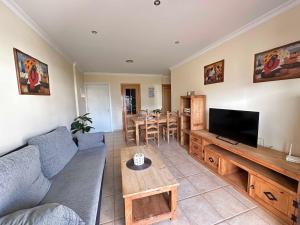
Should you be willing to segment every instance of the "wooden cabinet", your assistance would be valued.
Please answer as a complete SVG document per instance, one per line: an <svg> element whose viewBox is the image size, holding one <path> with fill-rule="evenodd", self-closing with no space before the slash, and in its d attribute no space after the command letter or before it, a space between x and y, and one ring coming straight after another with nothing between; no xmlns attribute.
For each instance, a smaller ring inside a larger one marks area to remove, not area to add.
<svg viewBox="0 0 300 225"><path fill-rule="evenodd" d="M274 210L276 210L275 214L281 215L282 218L286 218L286 222L289 223L294 222L290 219L295 217L295 209L294 202L296 202L296 193L291 193L285 190L285 188L271 184L264 179L258 177L254 175L250 175L249 195L257 201L263 205Z"/></svg>
<svg viewBox="0 0 300 225"><path fill-rule="evenodd" d="M204 148L205 160L206 164L213 169L217 171L218 171L219 167L219 163L220 155L218 154L209 147L209 146Z"/></svg>
<svg viewBox="0 0 300 225"><path fill-rule="evenodd" d="M289 163L285 161L285 154L274 150L262 147L255 148L241 144L236 145L232 145L226 142L216 139L216 136L205 130L191 131L190 136L190 155L195 158L221 177L233 185L238 190L246 194L254 200L277 216L283 224L293 225L297 224L299 211L298 206L300 195L300 164Z"/></svg>
<svg viewBox="0 0 300 225"><path fill-rule="evenodd" d="M205 129L206 127L206 96L202 95L196 95L192 96L181 96L180 99L180 144L188 150L189 150L190 144L190 132L193 130L198 130Z"/></svg>
<svg viewBox="0 0 300 225"><path fill-rule="evenodd" d="M197 159L202 160L203 155L202 157L202 155L201 144L192 141L190 145L190 153L193 157Z"/></svg>

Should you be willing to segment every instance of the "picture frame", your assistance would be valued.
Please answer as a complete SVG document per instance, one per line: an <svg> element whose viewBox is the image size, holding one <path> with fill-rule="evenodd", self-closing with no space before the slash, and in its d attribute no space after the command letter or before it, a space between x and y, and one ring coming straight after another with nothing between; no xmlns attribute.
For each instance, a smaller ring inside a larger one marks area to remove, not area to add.
<svg viewBox="0 0 300 225"><path fill-rule="evenodd" d="M224 71L225 59L218 61L211 64L205 66L204 69L204 85L212 84L217 83L224 82Z"/></svg>
<svg viewBox="0 0 300 225"><path fill-rule="evenodd" d="M295 42L291 43L278 47L262 52L255 54L254 59L254 64L253 83L258 83L262 82L282 80L300 78L300 41Z"/></svg>
<svg viewBox="0 0 300 225"><path fill-rule="evenodd" d="M20 95L50 95L50 87L49 80L48 65L25 53L15 48L13 50L14 54L15 64L17 77L18 87Z"/></svg>

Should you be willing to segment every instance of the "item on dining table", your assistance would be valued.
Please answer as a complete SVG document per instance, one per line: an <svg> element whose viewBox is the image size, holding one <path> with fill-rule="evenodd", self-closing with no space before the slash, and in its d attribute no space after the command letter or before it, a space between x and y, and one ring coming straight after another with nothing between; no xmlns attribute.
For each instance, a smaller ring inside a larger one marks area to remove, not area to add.
<svg viewBox="0 0 300 225"><path fill-rule="evenodd" d="M187 94L187 96L191 96L195 95L195 91L188 91Z"/></svg>
<svg viewBox="0 0 300 225"><path fill-rule="evenodd" d="M143 153L136 153L133 158L134 162L134 165L139 166L143 165L144 163L144 158L145 158Z"/></svg>

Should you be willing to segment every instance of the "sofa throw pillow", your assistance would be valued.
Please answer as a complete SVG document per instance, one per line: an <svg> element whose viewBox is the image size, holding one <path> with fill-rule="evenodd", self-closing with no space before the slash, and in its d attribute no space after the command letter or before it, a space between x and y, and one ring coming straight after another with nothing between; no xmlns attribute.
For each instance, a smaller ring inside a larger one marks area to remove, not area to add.
<svg viewBox="0 0 300 225"><path fill-rule="evenodd" d="M53 131L49 133L31 138L28 142L31 145L36 145L39 147L42 167L42 170L45 176L50 179L61 171L65 166L73 157L76 153L78 149L72 138L71 134L66 127L59 127Z"/></svg>
<svg viewBox="0 0 300 225"><path fill-rule="evenodd" d="M85 225L85 222L71 209L65 206L55 203L49 203L32 208L18 211L16 212L0 218L0 225L27 225L31 224L38 225Z"/></svg>
<svg viewBox="0 0 300 225"><path fill-rule="evenodd" d="M79 150L83 150L96 147L100 147L104 145L103 141L104 139L103 133L102 132L99 132L95 133L82 133L77 135L78 143L78 148Z"/></svg>
<svg viewBox="0 0 300 225"><path fill-rule="evenodd" d="M12 212L22 209L35 206L42 200L48 191L51 184L49 180L45 178L41 170L40 156L38 148L35 146L27 146L27 147L11 153L0 158L0 217Z"/></svg>

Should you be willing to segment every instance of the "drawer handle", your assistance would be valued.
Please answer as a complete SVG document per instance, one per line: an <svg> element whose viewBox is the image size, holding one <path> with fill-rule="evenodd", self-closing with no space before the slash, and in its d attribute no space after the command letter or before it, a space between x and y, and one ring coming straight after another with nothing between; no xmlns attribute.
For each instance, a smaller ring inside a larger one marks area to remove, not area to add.
<svg viewBox="0 0 300 225"><path fill-rule="evenodd" d="M276 197L270 192L264 192L264 193L267 197L269 200L273 201L277 201Z"/></svg>
<svg viewBox="0 0 300 225"><path fill-rule="evenodd" d="M212 157L209 157L209 160L212 164L214 161Z"/></svg>

